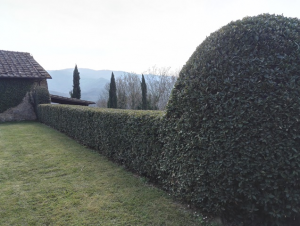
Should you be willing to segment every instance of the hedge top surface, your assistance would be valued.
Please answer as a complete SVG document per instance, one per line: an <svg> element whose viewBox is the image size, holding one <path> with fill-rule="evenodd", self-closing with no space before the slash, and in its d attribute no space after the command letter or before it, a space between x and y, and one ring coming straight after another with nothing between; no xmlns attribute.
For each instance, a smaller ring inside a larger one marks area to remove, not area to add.
<svg viewBox="0 0 300 226"><path fill-rule="evenodd" d="M293 82L298 84L298 79L300 71L300 21L296 18L288 18L281 16L264 14L254 17L247 17L239 21L232 22L213 33L200 45L197 48L183 68L178 79L167 107L167 117L181 117L184 112L191 112L191 108L198 112L202 112L207 104L204 96L215 95L226 95L229 97L238 93L252 96L252 89L256 86L261 90L257 92L264 92L268 93L267 87L274 87L283 86L280 84ZM243 92L246 88L250 92Z"/></svg>
<svg viewBox="0 0 300 226"><path fill-rule="evenodd" d="M60 108L62 109L67 108L71 108L78 111L101 112L100 113L120 114L123 114L135 116L146 116L146 115L150 116L159 117L163 117L165 114L166 113L162 111L150 110L139 110L123 109L119 109L101 108L97 108L93 107L76 105L58 104L52 105L54 104L50 105L47 105L56 108Z"/></svg>

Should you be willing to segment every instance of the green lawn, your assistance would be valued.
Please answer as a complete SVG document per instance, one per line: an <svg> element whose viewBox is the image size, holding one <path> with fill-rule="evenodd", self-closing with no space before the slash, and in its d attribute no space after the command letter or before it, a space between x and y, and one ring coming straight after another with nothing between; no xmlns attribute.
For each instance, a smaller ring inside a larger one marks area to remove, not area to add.
<svg viewBox="0 0 300 226"><path fill-rule="evenodd" d="M188 211L181 205L175 203L165 192L146 184L144 180L127 172L121 167L109 161L104 157L93 151L80 145L66 136L38 122L20 122L16 123L0 123L0 225L114 225L197 225L203 225L201 217Z"/></svg>

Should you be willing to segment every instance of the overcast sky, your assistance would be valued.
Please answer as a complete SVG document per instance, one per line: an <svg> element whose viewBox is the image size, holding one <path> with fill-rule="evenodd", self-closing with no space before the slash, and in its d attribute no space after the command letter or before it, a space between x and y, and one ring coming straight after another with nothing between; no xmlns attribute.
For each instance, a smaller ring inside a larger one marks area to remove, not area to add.
<svg viewBox="0 0 300 226"><path fill-rule="evenodd" d="M199 44L211 33L232 21L240 19L246 16L253 16L264 13L277 14L300 18L300 0L0 0L0 50L6 50L28 52L47 70L72 68L77 64L79 68L119 70L140 73L155 65L159 67L170 67L175 70L183 66Z"/></svg>

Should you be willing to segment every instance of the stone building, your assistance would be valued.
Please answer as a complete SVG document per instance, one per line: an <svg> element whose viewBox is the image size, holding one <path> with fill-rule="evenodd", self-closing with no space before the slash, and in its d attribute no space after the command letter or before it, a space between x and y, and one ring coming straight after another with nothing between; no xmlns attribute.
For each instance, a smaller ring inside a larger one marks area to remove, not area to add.
<svg viewBox="0 0 300 226"><path fill-rule="evenodd" d="M36 62L30 53L9 51L0 50L0 122L9 121L32 120L36 119L33 102L33 92L38 87L44 88L48 90L47 79L51 79L51 77L47 71Z"/></svg>

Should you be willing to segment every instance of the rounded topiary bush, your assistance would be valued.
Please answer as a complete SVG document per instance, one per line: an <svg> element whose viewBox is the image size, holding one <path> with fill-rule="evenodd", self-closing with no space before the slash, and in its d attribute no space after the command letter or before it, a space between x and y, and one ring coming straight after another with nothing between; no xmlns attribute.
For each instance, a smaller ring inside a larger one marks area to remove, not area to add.
<svg viewBox="0 0 300 226"><path fill-rule="evenodd" d="M172 157L172 162L162 162L161 170L168 167L175 170L166 174L165 186L170 187L177 197L182 197L197 205L204 211L220 216L227 221L238 221L242 225L267 225L286 224L299 216L300 206L300 23L299 19L273 15L265 14L254 17L247 17L236 22L232 22L213 33L197 48L181 71L167 107L166 119L167 123L163 160Z"/></svg>

